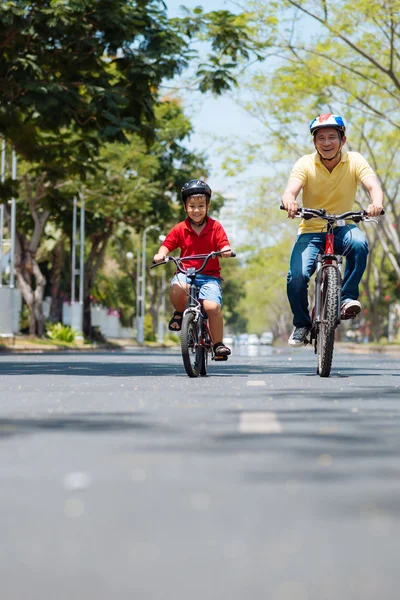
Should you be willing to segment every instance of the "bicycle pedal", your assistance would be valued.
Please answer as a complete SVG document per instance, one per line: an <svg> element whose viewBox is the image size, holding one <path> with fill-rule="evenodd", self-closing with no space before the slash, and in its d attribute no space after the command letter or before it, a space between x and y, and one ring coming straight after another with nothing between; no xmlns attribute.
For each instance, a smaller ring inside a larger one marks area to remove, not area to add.
<svg viewBox="0 0 400 600"><path fill-rule="evenodd" d="M228 360L228 356L214 356L214 360L217 361L226 361Z"/></svg>

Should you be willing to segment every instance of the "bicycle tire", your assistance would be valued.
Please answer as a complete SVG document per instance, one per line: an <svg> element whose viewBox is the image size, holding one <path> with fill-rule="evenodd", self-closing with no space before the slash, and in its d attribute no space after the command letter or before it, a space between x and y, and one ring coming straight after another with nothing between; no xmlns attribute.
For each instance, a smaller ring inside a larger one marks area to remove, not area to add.
<svg viewBox="0 0 400 600"><path fill-rule="evenodd" d="M204 339L205 345L202 349L201 363L200 374L202 376L207 376L208 366L208 355L211 350L210 347L210 342L208 330L207 325L204 325L203 321L202 330L202 336Z"/></svg>
<svg viewBox="0 0 400 600"><path fill-rule="evenodd" d="M320 377L329 377L331 370L333 355L335 332L337 323L338 305L338 286L339 282L337 269L334 267L326 267L323 274L321 286L321 309L320 314L321 316L319 325L317 342L318 364L317 372Z"/></svg>
<svg viewBox="0 0 400 600"><path fill-rule="evenodd" d="M201 376L207 376L208 366L208 352L206 348L202 348L202 351L200 373Z"/></svg>
<svg viewBox="0 0 400 600"><path fill-rule="evenodd" d="M184 367L188 376L193 378L199 376L200 374L202 363L202 357L204 350L199 343L199 337L198 324L195 320L195 315L190 312L183 316L181 331L181 349Z"/></svg>

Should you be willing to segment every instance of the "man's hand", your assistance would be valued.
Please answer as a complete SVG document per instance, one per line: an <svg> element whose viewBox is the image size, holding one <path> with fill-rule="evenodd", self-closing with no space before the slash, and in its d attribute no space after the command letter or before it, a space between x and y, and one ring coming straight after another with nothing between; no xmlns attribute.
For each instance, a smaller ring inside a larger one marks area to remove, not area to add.
<svg viewBox="0 0 400 600"><path fill-rule="evenodd" d="M303 185L301 181L295 178L289 180L287 186L281 198L281 201L288 214L288 218L295 218L299 209L299 205L297 201L297 197L301 190Z"/></svg>
<svg viewBox="0 0 400 600"><path fill-rule="evenodd" d="M288 215L288 218L292 218L292 219L296 217L299 207L297 200L284 201L282 200L283 205L287 211Z"/></svg>
<svg viewBox="0 0 400 600"><path fill-rule="evenodd" d="M371 217L380 216L383 206L378 204L371 203L367 208L367 215Z"/></svg>
<svg viewBox="0 0 400 600"><path fill-rule="evenodd" d="M158 254L155 254L153 259L155 263L162 262L163 262L165 258L165 255L161 253L156 253Z"/></svg>

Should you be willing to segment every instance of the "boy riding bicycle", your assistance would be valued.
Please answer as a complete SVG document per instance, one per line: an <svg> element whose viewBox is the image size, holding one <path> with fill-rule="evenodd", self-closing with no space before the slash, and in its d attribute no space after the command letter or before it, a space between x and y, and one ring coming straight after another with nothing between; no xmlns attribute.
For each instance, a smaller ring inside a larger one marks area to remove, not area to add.
<svg viewBox="0 0 400 600"><path fill-rule="evenodd" d="M313 120L310 125L310 132L313 137L315 153L303 156L293 167L287 186L282 196L282 203L290 218L295 218L299 207L296 196L302 191L303 207L324 210L328 213L340 214L352 209L359 182L370 195L370 203L367 209L368 216L377 216L381 214L383 199L383 194L373 170L363 156L357 152L341 152L346 141L344 120L339 115L323 114ZM316 256L323 250L326 233L322 233L325 223L319 219L301 222L297 239L292 251L287 279L287 293L293 316L294 330L289 339L289 345L295 347L304 345L311 327L311 321L308 308L308 283L316 267ZM366 266L368 246L364 233L355 225L336 226L334 230L335 242L334 253L347 256L342 288L341 319L354 318L361 310L361 305L358 299L360 282Z"/></svg>
<svg viewBox="0 0 400 600"><path fill-rule="evenodd" d="M204 181L193 179L184 184L181 190L181 196L187 218L173 227L154 256L154 262L160 262L172 251L180 247L181 252L180 257L202 254L207 254L214 251L221 251L223 257L231 257L231 250L228 238L221 224L207 215L212 193L211 188ZM219 258L212 258L208 262L203 272L195 277L199 287L199 298L208 317L212 337L215 342L213 348L215 355L221 357L226 357L231 354L231 350L223 344L223 321L221 309L222 296ZM181 273L176 273L170 284L170 298L175 310L169 324L169 330L176 332L180 331L189 288L186 276ZM187 267L196 266L195 262L187 261Z"/></svg>

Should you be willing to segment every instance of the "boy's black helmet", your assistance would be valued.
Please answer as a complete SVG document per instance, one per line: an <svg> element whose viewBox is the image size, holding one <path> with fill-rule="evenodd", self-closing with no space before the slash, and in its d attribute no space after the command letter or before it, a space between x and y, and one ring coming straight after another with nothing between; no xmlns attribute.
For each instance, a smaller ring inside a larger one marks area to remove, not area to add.
<svg viewBox="0 0 400 600"><path fill-rule="evenodd" d="M196 179L192 179L185 183L181 189L181 197L183 202L185 203L187 198L192 195L199 194L204 194L207 198L207 202L211 199L212 191L206 182Z"/></svg>

